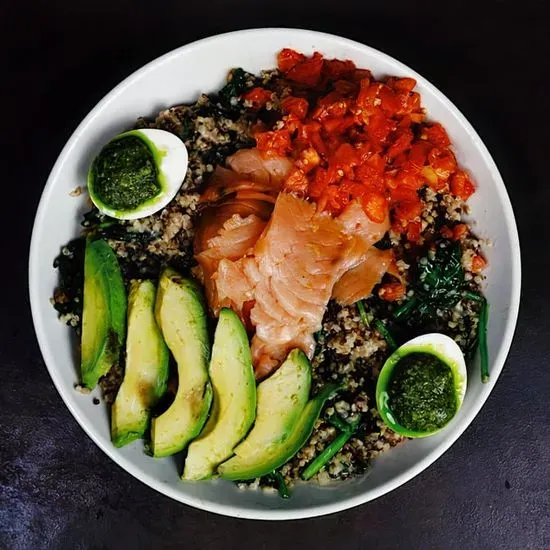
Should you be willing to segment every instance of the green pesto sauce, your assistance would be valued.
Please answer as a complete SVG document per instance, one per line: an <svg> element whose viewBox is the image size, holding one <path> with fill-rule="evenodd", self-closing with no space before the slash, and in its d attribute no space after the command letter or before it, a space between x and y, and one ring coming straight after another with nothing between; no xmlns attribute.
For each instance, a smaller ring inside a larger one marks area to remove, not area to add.
<svg viewBox="0 0 550 550"><path fill-rule="evenodd" d="M388 390L389 398L389 406L398 423L409 430L421 432L429 432L439 429L449 422L456 412L458 406L453 374L449 366L432 354L416 352L407 355L395 366Z"/></svg>
<svg viewBox="0 0 550 550"><path fill-rule="evenodd" d="M94 193L101 202L107 207L122 211L133 210L145 202L157 196L161 189L154 157L148 146L138 137L129 135L112 141L105 146L94 161L92 168Z"/></svg>

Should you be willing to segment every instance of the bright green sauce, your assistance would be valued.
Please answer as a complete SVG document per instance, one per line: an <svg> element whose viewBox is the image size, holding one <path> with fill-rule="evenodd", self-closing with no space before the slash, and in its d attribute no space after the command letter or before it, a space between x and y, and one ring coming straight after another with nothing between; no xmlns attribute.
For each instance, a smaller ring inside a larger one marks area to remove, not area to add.
<svg viewBox="0 0 550 550"><path fill-rule="evenodd" d="M453 374L449 366L432 354L416 352L406 355L395 367L388 387L389 401L389 406L398 423L407 429L420 432L428 432L436 430L447 424L457 411L458 405Z"/></svg>
<svg viewBox="0 0 550 550"><path fill-rule="evenodd" d="M158 195L161 189L154 157L148 146L138 137L130 135L112 141L106 145L94 161L92 167L93 184L94 194L105 206L117 210L125 211L132 210Z"/></svg>

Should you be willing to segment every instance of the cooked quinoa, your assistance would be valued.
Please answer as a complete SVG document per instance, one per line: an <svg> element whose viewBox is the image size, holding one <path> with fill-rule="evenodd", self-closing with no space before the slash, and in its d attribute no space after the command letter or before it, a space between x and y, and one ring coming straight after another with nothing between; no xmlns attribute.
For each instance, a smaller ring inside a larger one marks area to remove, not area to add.
<svg viewBox="0 0 550 550"><path fill-rule="evenodd" d="M272 113L278 110L280 99L290 92L278 71L267 71L257 77L238 70L230 73L230 83L216 96L201 95L196 104L175 106L161 112L152 120L140 118L135 128L157 128L173 132L185 142L189 156L188 172L180 190L172 202L158 213L136 221L119 221L106 218L93 207L82 223L84 236L92 232L105 238L116 254L126 283L135 278L157 278L162 266L169 264L183 273L188 273L194 268L193 247L195 218L200 211L199 197L203 185L216 166L237 150L255 144L250 131L259 118L249 104L237 98L243 91L259 85L274 90L262 116L268 124ZM361 416L358 429L345 445L313 479L323 484L336 480L345 480L364 473L373 458L401 442L404 438L388 429L381 420L376 408L375 389L380 370L391 352L385 339L373 325L367 326L361 317L356 305L343 307L330 301L323 322L322 330L317 334L317 350L312 362L313 372L312 392L316 394L327 382L337 382L342 388L326 405L308 442L280 471L288 486L294 485L307 464L324 449L338 432L329 420L335 414L350 422ZM54 264L60 271L60 282L52 300L62 320L79 332L82 312L83 264L84 242L83 237L64 246ZM468 210L466 203L448 193L437 193L427 186L420 190L424 206L421 215L421 237L417 244L420 248L432 242L444 226L451 228L462 221ZM450 310L442 309L430 329L450 335L468 356L475 347L480 306L476 302L461 300ZM390 230L383 240L386 248L393 248L399 274L407 279L418 254L402 236ZM461 241L463 266L468 287L477 293L484 278L472 269L472 259L481 253L482 242L469 232ZM368 316L390 323L393 312L402 302L388 303L378 298L376 286L372 295L364 304ZM100 381L106 403L114 400L123 376L123 360ZM239 483L239 487L274 489L272 478L262 478L251 482ZM406 299L415 291L409 289ZM425 254L434 253L427 248Z"/></svg>

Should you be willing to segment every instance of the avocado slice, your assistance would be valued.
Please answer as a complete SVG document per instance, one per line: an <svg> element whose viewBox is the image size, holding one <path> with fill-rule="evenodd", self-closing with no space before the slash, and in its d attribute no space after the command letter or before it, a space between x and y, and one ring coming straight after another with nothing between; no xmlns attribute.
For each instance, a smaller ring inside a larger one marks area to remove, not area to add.
<svg viewBox="0 0 550 550"><path fill-rule="evenodd" d="M164 413L151 421L151 451L155 457L169 456L182 450L199 434L208 415L212 399L212 390L207 370L210 353L210 348L207 327L207 316L202 295L196 283L190 279L184 278L172 268L166 268L160 276L155 307L155 316L165 341L176 361L178 374L178 388L173 403Z"/></svg>
<svg viewBox="0 0 550 550"><path fill-rule="evenodd" d="M210 377L213 388L213 405L210 417L199 437L192 442L189 447L182 478L188 480L208 479L220 463L232 456L234 447L245 437L254 421L256 413L256 386L249 343L245 328L237 314L230 309L221 309L215 333L209 370Z"/></svg>
<svg viewBox="0 0 550 550"><path fill-rule="evenodd" d="M90 389L94 388L101 377L108 373L112 366L119 361L126 330L126 314L127 304L126 291L117 259L111 247L103 239L86 242L84 268L83 310L81 342L81 376L83 385Z"/></svg>
<svg viewBox="0 0 550 550"><path fill-rule="evenodd" d="M310 437L325 403L340 387L335 384L328 384L313 398L305 406L293 429L286 439L279 441L277 445L266 448L257 448L249 454L237 455L220 465L218 472L222 478L230 480L241 480L254 479L269 474L287 462L300 450Z"/></svg>
<svg viewBox="0 0 550 550"><path fill-rule="evenodd" d="M126 361L123 381L111 410L111 437L115 447L121 447L137 439L141 439L149 426L150 418L150 411L166 391L168 374L169 353L156 322L154 315L156 292L155 284L149 280L131 282L128 300L128 318L126 348Z"/></svg>
<svg viewBox="0 0 550 550"><path fill-rule="evenodd" d="M258 385L257 393L257 417L254 427L244 441L235 448L235 456L222 464L218 469L220 476L229 479L249 479L258 477L268 473L287 461L298 449L288 456L288 444L308 401L311 384L311 368L309 360L301 350L296 349L290 352L285 361L274 374Z"/></svg>

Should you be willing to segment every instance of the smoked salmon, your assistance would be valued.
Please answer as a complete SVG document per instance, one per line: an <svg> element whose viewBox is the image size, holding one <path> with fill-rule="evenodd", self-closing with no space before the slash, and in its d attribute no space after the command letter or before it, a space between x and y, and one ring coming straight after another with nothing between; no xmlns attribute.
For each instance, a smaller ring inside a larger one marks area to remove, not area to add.
<svg viewBox="0 0 550 550"><path fill-rule="evenodd" d="M258 184L268 185L273 189L280 191L284 181L289 174L293 167L293 162L289 159L285 157L273 155L265 158L256 148L240 150L227 159L227 164L232 171Z"/></svg>
<svg viewBox="0 0 550 550"><path fill-rule="evenodd" d="M343 274L333 288L332 298L343 305L350 305L369 296L370 296L375 285L379 283L383 276L386 272L393 259L393 253L389 250L379 250L375 247L371 247L364 257L363 261L355 267Z"/></svg>
<svg viewBox="0 0 550 550"><path fill-rule="evenodd" d="M243 218L238 214L234 214L231 218L227 219L216 235L206 241L206 246L200 253L194 254L202 272L202 280L205 287L207 300L214 314L218 315L220 308L230 304L226 301L220 300L214 278L219 268L220 260L236 260L244 256L255 244L266 225L265 221L253 214Z"/></svg>
<svg viewBox="0 0 550 550"><path fill-rule="evenodd" d="M282 362L291 349L300 348L311 358L315 348L314 333L320 330L328 302L332 297L347 305L369 295L392 261L392 254L372 247L389 229L389 214L380 222L372 221L358 201L352 201L336 218L328 212L320 212L317 204L280 190L291 165L290 160L279 157L266 159L256 150L242 150L228 159L227 164L231 169L217 168L201 199L201 204L209 204L199 219L195 240L195 255L201 269L209 306L216 316L221 307L230 307L239 314L252 333L251 348L256 377L262 379Z"/></svg>
<svg viewBox="0 0 550 550"><path fill-rule="evenodd" d="M370 245L367 240L377 240L377 234L355 231L364 220L362 208L351 208L344 222L325 213L318 213L315 204L287 193L280 193L270 220L252 250L237 261L222 260L214 277L219 302L230 306L242 314L244 304L253 300L254 304L250 311L250 322L256 329L251 343L254 366L258 378L264 377L283 360L291 349L298 347L311 357L315 346L313 336L321 327L323 317L335 284L344 274L364 262ZM358 219L351 220L354 213Z"/></svg>
<svg viewBox="0 0 550 550"><path fill-rule="evenodd" d="M392 261L393 255L391 251L382 251L372 246L383 237L390 227L389 213L381 223L373 222L365 213L359 203L354 202L343 211L339 218L348 233L356 236L360 244L355 252L355 264L338 280L333 289L332 298L336 300L343 305L350 305L369 296L375 285L379 283ZM349 263L354 263L351 257Z"/></svg>
<svg viewBox="0 0 550 550"><path fill-rule="evenodd" d="M292 167L292 163L288 159L281 157L263 158L256 149L240 150L226 160L231 169L217 166L200 198L199 204L202 209L196 229L194 245L195 257L199 265L199 276L205 286L208 302L213 312L217 314L222 306L220 302L213 277L218 270L219 262L224 259L236 260L242 257L257 241L269 218L283 181Z"/></svg>

